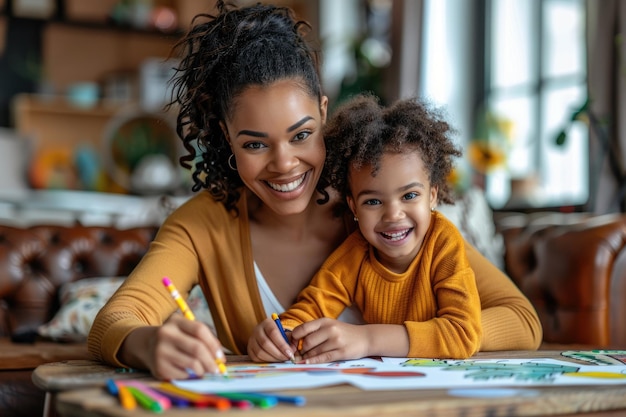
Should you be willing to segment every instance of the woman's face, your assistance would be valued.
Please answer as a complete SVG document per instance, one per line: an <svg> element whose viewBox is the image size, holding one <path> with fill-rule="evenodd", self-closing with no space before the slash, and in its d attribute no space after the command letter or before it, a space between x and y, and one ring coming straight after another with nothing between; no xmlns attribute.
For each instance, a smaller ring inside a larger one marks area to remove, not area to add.
<svg viewBox="0 0 626 417"><path fill-rule="evenodd" d="M278 82L266 87L254 86L249 88L236 98L233 115L226 123L227 134L235 159L238 172L244 184L263 201L268 208L281 215L287 215L301 213L306 209L312 198L323 167L325 156L325 148L322 131L326 118L327 98L323 97L322 104L312 98L293 79Z"/></svg>

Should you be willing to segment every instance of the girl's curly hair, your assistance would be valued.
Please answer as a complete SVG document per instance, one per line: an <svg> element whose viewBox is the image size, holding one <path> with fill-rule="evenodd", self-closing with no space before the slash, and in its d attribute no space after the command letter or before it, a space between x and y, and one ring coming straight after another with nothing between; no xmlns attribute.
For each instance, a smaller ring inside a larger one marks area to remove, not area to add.
<svg viewBox="0 0 626 417"><path fill-rule="evenodd" d="M453 158L461 156L462 152L455 145L450 137L454 132L450 125L445 121L439 111L414 98L399 100L388 107L381 106L377 98L370 94L360 94L339 106L328 121L325 131L325 139L327 154L323 177L334 188L340 192L343 199L350 193L348 178L349 167L359 168L365 165L372 165L374 175L379 168L380 158L386 152L399 153L419 150L432 186L438 186L438 202L451 204L455 202L447 178L453 167Z"/></svg>
<svg viewBox="0 0 626 417"><path fill-rule="evenodd" d="M240 8L222 0L216 2L217 15L201 14L193 19L192 28L174 47L171 55L181 57L173 77L173 95L169 107L177 106L177 134L182 140L187 153L180 158L180 164L187 169L192 169L193 192L206 188L217 201L221 201L227 209L236 212L235 208L243 183L237 171L229 169L228 160L232 153L219 122L233 115L237 97L247 88L254 85L266 86L283 79L293 79L313 98L321 101L322 94L319 78L319 54L306 39L311 27L307 22L296 20L290 8L259 4Z"/></svg>

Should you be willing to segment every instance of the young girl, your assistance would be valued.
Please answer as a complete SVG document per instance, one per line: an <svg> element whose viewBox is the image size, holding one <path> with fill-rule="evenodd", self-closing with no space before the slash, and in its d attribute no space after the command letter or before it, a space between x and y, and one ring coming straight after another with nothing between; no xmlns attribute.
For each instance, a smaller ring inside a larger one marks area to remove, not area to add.
<svg viewBox="0 0 626 417"><path fill-rule="evenodd" d="M462 238L455 226L434 209L439 201L451 202L447 181L452 165L452 158L460 155L449 137L450 126L415 100L398 101L388 108L380 107L372 96L359 96L341 107L328 125L326 166L333 185L343 194L359 226L330 256L308 286L299 294L297 302L280 316L286 329L291 330L294 342L302 341L300 352L308 363L317 363L331 357L336 360L375 356L466 358L478 351L481 337L480 302L474 276L467 259ZM280 346L283 339L272 320L264 320L249 342L248 351L253 360L263 361L287 359L274 342ZM367 325L349 325L322 318L335 319L347 306L357 305Z"/></svg>
<svg viewBox="0 0 626 417"><path fill-rule="evenodd" d="M87 342L93 358L110 364L149 370L157 378L170 379L185 378L190 370L197 374L219 371L215 359L224 355L224 348L236 354L244 354L254 327L275 311L280 313L293 302L327 258L355 227L351 216L336 215L335 205L342 200L320 181L326 155L322 129L325 123L328 99L322 94L318 73L316 51L305 40L307 25L294 19L290 9L261 4L240 8L231 7L218 0L216 16L200 16L180 44L181 63L177 72L178 132L188 152L183 165L192 169L196 195L166 219L145 257L95 319ZM476 276L482 309L483 335L480 349L535 349L541 341L541 328L534 308L512 282L472 247L466 245L470 265ZM216 334L200 322L184 319L161 281L166 275L185 299L195 284L201 286L212 314ZM291 348L284 342L283 351Z"/></svg>

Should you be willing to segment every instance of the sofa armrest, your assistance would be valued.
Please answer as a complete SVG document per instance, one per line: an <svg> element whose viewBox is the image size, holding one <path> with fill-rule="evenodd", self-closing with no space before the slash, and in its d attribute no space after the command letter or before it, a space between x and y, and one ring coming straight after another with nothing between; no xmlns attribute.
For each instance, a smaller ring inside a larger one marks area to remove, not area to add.
<svg viewBox="0 0 626 417"><path fill-rule="evenodd" d="M581 213L551 213L543 215L517 214L498 219L498 229L502 234L505 244L505 267L511 278L529 299L536 309L542 324L544 333L544 343L573 343L607 347L626 344L626 307L622 307L626 294L626 215L616 214L597 216Z"/></svg>
<svg viewBox="0 0 626 417"><path fill-rule="evenodd" d="M90 359L85 343L62 343L43 341L39 341L32 344L19 344L13 343L6 338L0 338L0 371L15 370L31 370L42 364L78 359Z"/></svg>

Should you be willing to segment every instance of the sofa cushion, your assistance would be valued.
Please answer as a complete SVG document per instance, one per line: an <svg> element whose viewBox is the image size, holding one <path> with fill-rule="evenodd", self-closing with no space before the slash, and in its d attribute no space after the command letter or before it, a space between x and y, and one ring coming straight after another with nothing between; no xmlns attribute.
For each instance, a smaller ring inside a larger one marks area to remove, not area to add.
<svg viewBox="0 0 626 417"><path fill-rule="evenodd" d="M93 322L98 312L123 282L125 277L115 277L89 278L64 284L60 287L60 307L53 319L38 328L39 335L56 341L71 342L85 342Z"/></svg>
<svg viewBox="0 0 626 417"><path fill-rule="evenodd" d="M493 216L493 212L487 201L483 191L477 187L473 187L466 191L461 197L457 199L454 205L440 205L436 209L443 214L457 227L464 238L479 251L479 252L500 269L504 270L504 243L502 237L496 230Z"/></svg>

